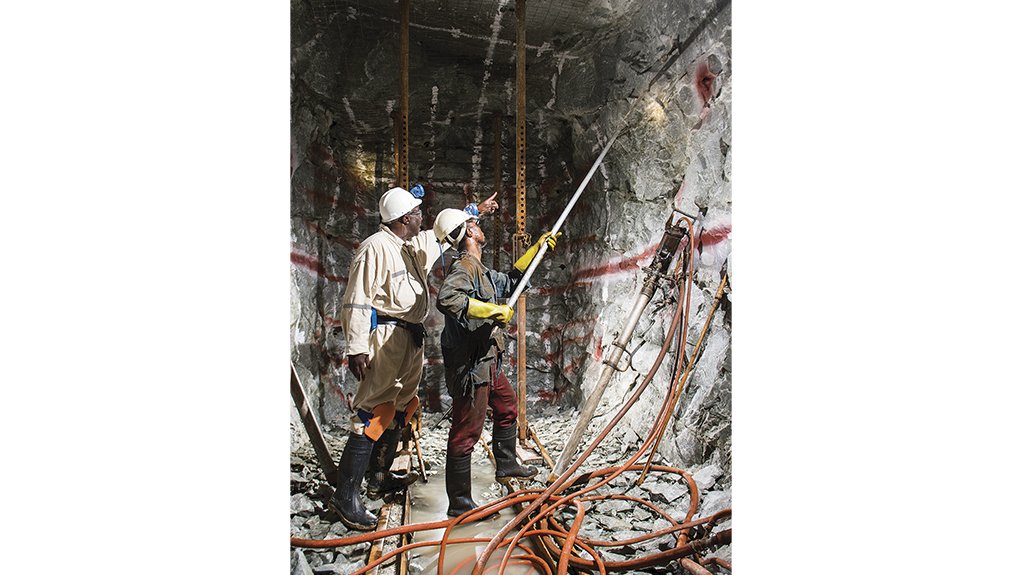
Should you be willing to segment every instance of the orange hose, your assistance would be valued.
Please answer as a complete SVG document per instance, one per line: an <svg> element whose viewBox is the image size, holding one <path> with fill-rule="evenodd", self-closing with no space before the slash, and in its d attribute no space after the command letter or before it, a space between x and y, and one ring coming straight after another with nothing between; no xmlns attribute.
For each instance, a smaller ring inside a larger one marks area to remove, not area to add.
<svg viewBox="0 0 1022 575"><path fill-rule="evenodd" d="M578 459L545 490L541 495L497 533L477 560L473 575L477 575L496 548L496 543L540 506L563 486L572 475L593 452L596 448L635 403L648 386L667 353L670 346L670 341L679 325L683 309L679 304L674 315L663 345L647 375L611 421L598 435ZM651 438L647 437L646 442L625 465L632 465L650 445ZM600 483L568 496L566 500L579 496L582 492L590 491L612 480L615 474ZM523 530L530 527L553 508L547 508L523 525ZM512 548L520 538L521 532L512 539ZM503 560L509 559L507 552Z"/></svg>
<svg viewBox="0 0 1022 575"><path fill-rule="evenodd" d="M529 513L535 511L565 484L567 480L582 464L631 407L649 384L663 360L670 345L670 341L677 329L682 311L680 304L676 311L662 347L648 374L615 416L574 464L553 482L543 493L499 531L477 560L472 574L478 573L495 550L497 541L502 540L511 530L528 517ZM655 425L644 443L630 459L615 472L602 481L564 498L559 504L564 504L582 494L593 490L607 483L634 463L653 443L655 435ZM512 538L511 544L502 561L503 566L510 559L510 550L517 545L522 533L533 525L542 517L550 513L557 506L544 508L524 524L521 531ZM725 274L713 306L708 315L704 335L715 311L727 279ZM674 395L673 390L665 399L658 419L663 418L669 412L670 400ZM702 337L689 364L689 370L694 363ZM697 490L693 492L693 501L696 496Z"/></svg>

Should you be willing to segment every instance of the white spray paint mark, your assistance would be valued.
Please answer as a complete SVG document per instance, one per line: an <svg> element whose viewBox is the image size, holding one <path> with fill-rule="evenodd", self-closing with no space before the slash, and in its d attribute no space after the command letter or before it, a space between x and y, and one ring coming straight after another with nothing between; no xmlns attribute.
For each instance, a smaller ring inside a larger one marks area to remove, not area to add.
<svg viewBox="0 0 1022 575"><path fill-rule="evenodd" d="M470 185L470 182L460 181L432 181L430 182L434 189L448 188L455 189L455 187L459 195L463 189L466 185ZM455 207L454 205L449 207Z"/></svg>
<svg viewBox="0 0 1022 575"><path fill-rule="evenodd" d="M340 185L334 185L333 192L331 200L331 206L328 215L327 221L328 225L334 224L335 220L336 210L339 202L340 192ZM358 146L360 150L362 146Z"/></svg>
<svg viewBox="0 0 1022 575"><path fill-rule="evenodd" d="M602 135L599 125L594 124L593 128L596 138L597 145L592 150L597 153L601 152L606 143L607 138ZM606 182L609 182L609 176L607 171L605 162L601 162L599 166L599 170Z"/></svg>
<svg viewBox="0 0 1022 575"><path fill-rule="evenodd" d="M543 141L546 134L547 123L543 108L538 111L537 135L538 134L541 142ZM539 163L538 168L541 182L545 180L547 176L547 173L545 163L546 157L545 153L540 153L538 160Z"/></svg>
<svg viewBox="0 0 1022 575"><path fill-rule="evenodd" d="M392 113L395 107L396 101L394 100L386 100L385 110L388 116L393 117ZM392 139L391 153L395 155L397 154L397 141ZM391 127L393 130L393 121Z"/></svg>
<svg viewBox="0 0 1022 575"><path fill-rule="evenodd" d="M499 39L494 40L493 37L479 36L465 33L461 29L453 27L447 28L435 27L409 22L409 28L412 28L437 32L444 32L450 34L452 38L459 39L465 38L484 41L492 41L496 44L514 47L517 42ZM353 8L349 8L349 19L356 15L363 19L368 19L373 18L381 21L394 23L400 25L400 20L395 18L381 17L377 14L365 12L359 12ZM550 48L547 42L540 46L526 44L526 50L545 50ZM501 6L507 3L502 1ZM571 56L571 58L579 58L576 56Z"/></svg>
<svg viewBox="0 0 1022 575"><path fill-rule="evenodd" d="M431 181L434 171L436 160L436 132L435 128L436 114L438 103L438 99L439 87L435 85L432 88L430 111L430 136L429 140L430 144L430 152L429 167L426 174L427 181Z"/></svg>
<svg viewBox="0 0 1022 575"><path fill-rule="evenodd" d="M511 107L512 103L515 102L514 93L514 87L511 78L508 78L505 82L505 92L507 105L506 110L508 115L511 115L512 112Z"/></svg>
<svg viewBox="0 0 1022 575"><path fill-rule="evenodd" d="M551 78L551 97L545 105L545 107L552 110L557 97L557 85L559 76L563 69L563 65L568 56L566 52L565 53L556 54L557 62L556 71Z"/></svg>
<svg viewBox="0 0 1022 575"><path fill-rule="evenodd" d="M358 119L355 114L347 97L343 97L342 100L348 119L353 129L355 146L355 166L359 173L365 173L367 169L362 159L364 152L363 144L358 136L361 132L363 134L369 132L369 127L365 122ZM331 205L327 220L331 224L335 222L336 212L341 192L339 185L334 187Z"/></svg>
<svg viewBox="0 0 1022 575"><path fill-rule="evenodd" d="M371 129L365 122L357 119L347 97L343 97L342 101L349 120L353 128L362 133L366 132Z"/></svg>
<svg viewBox="0 0 1022 575"><path fill-rule="evenodd" d="M494 52L499 40L499 34L501 30L501 22L503 15L503 10L509 0L500 0L491 28L491 33L484 63L484 71L476 115L476 122L475 141L473 146L472 169L472 188L477 189L480 177L482 156L481 158L483 132L482 127L482 115L487 99L485 94L492 64Z"/></svg>

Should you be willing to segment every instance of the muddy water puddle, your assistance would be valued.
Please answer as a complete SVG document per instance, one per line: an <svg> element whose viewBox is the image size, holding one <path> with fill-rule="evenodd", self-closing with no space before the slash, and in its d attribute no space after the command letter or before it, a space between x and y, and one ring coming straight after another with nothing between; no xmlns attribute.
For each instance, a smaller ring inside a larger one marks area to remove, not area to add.
<svg viewBox="0 0 1022 575"><path fill-rule="evenodd" d="M418 523L445 520L448 502L445 487L444 470L440 469L427 483L417 482L411 489L411 515L407 523ZM480 504L488 503L504 495L504 491L494 480L494 469L491 463L475 454L473 458L472 480L473 486L473 499ZM486 548L486 542L472 543L448 544L444 557L444 574L454 573L455 568L460 566L456 573L469 574L477 556ZM459 526L452 531L450 538L490 538L514 516L513 509L505 509L497 517ZM438 545L410 550L409 555L409 574L414 575L425 575L438 573ZM530 565L510 564L504 572L508 575L523 575L540 573ZM420 542L442 539L443 529L415 533L414 542ZM495 572L503 556L503 548L491 555L487 568L493 566Z"/></svg>

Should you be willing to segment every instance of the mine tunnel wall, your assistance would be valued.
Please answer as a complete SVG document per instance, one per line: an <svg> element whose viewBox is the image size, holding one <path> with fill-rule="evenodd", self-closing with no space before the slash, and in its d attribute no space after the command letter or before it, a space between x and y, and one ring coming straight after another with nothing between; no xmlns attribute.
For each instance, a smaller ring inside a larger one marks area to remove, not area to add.
<svg viewBox="0 0 1022 575"><path fill-rule="evenodd" d="M571 38L543 55L530 54L529 67L549 68L550 83L528 85L527 231L534 236L551 227L610 136L627 124L568 219L556 251L548 254L533 279L527 305L528 401L574 407L592 390L606 351L624 322L672 206L701 218L688 350L698 338L730 252L731 210L731 61L729 8L714 18L700 18L716 8L708 2L689 8L664 1L640 3L612 38L594 44ZM331 98L324 71L336 74L337 61L344 61L348 75L369 75L379 91L397 83L381 62L392 55L391 69L396 67L396 45L360 48L374 65L354 66L360 47L340 26L317 27L302 21L301 3L293 3L291 253L291 315L292 359L321 421L328 429L343 427L350 414L343 396L354 393L357 383L344 366L344 336L336 325L351 257L359 242L378 229L377 200L395 178L393 148L362 144L354 134L393 130L390 125L368 126ZM470 73L459 67L413 88L412 99L430 100L429 118L411 118L409 179L427 187L425 226L441 208L464 206L468 189L481 201L494 190L494 114L501 113L502 184L500 220L505 232L495 241L492 218L482 224L492 239L483 262L492 265L499 243L499 268L509 270L514 219L515 149L513 91L495 110L492 103L475 117L462 111L477 104L458 100L473 87ZM731 444L730 299L727 295L715 317L661 453L675 465L719 468L720 483L729 485ZM658 292L628 349L638 348L627 371L614 377L599 413L605 418L649 368L664 338L673 309ZM644 395L621 424L624 432L644 437L669 383L673 351ZM426 362L421 390L444 387L439 340L443 318L435 309L427 321ZM655 98L636 99L672 53L672 46L684 48L652 89ZM430 54L412 45L411 66L429 66ZM514 383L518 367L513 345L508 354L508 376ZM442 277L438 268L432 277L434 295ZM397 89L380 106L394 106Z"/></svg>

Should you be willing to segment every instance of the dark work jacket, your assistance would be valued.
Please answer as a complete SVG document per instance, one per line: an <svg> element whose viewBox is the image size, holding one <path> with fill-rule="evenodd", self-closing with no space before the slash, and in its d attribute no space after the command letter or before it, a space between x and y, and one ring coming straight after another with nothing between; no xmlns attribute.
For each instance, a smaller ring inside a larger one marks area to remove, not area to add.
<svg viewBox="0 0 1022 575"><path fill-rule="evenodd" d="M487 269L479 260L465 252L460 252L453 260L438 294L436 306L445 315L445 325L441 338L441 345L445 370L445 379L451 398L470 394L476 385L482 385L490 382L491 368L499 359L505 348L505 333L502 325L498 321L467 318L468 298L490 303L498 303L512 294L522 276L517 269L508 274Z"/></svg>

